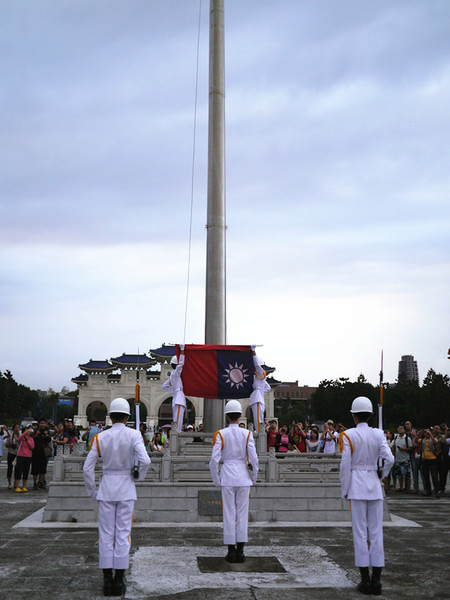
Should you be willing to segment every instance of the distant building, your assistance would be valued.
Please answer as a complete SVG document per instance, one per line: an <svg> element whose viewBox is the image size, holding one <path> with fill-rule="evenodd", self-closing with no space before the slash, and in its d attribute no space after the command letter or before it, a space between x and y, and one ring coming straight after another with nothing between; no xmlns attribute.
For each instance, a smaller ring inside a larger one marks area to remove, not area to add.
<svg viewBox="0 0 450 600"><path fill-rule="evenodd" d="M311 402L310 402L312 394L319 388L315 387L311 387L306 385L299 387L298 380L294 382L280 382L273 391L275 400L287 398L304 402L305 408L311 409Z"/></svg>
<svg viewBox="0 0 450 600"><path fill-rule="evenodd" d="M413 355L404 355L399 362L398 373L398 378L400 379L404 378L407 380L414 380L419 381L418 367Z"/></svg>
<svg viewBox="0 0 450 600"><path fill-rule="evenodd" d="M274 394L275 398L287 398L303 400L308 400L312 397L310 396L319 388L315 387L311 387L306 385L299 387L298 380L294 382L280 382L274 390Z"/></svg>

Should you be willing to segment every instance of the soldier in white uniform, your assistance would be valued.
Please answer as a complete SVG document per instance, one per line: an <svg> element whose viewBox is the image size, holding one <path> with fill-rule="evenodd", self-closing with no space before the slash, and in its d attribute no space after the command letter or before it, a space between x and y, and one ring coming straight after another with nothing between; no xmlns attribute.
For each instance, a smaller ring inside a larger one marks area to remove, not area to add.
<svg viewBox="0 0 450 600"><path fill-rule="evenodd" d="M184 356L184 345L180 345L180 358L179 362L176 356L172 357L171 363L173 370L168 379L163 383L162 388L167 392L172 393L172 399L173 421L177 423L177 431L181 432L183 423L185 408L186 410L186 399L183 390L183 385L181 377L185 357Z"/></svg>
<svg viewBox="0 0 450 600"><path fill-rule="evenodd" d="M104 583L103 592L105 596L122 596L125 592L124 574L129 565L130 538L134 503L137 497L132 468L137 464L139 468L138 480L144 480L150 460L146 451L140 432L125 426L130 414L129 402L122 398L116 398L110 403L109 415L113 424L111 428L95 435L92 440L90 450L83 467L85 485L89 496L98 502L99 554L99 567L103 569ZM95 465L100 456L103 462L103 475L97 492L95 481ZM113 578L113 568L115 573Z"/></svg>
<svg viewBox="0 0 450 600"><path fill-rule="evenodd" d="M358 397L353 401L351 411L356 427L341 433L339 439L342 456L340 471L340 478L343 498L350 500L355 556L355 565L360 568L361 580L357 589L364 594L381 595L381 573L384 562L383 531L382 527L383 515L383 492L377 471L378 461L383 460L382 478L388 475L394 460L382 430L369 427L367 422L373 413L372 401L365 397ZM372 578L369 572L370 565L372 569Z"/></svg>
<svg viewBox="0 0 450 600"><path fill-rule="evenodd" d="M253 360L255 371L253 381L253 390L250 396L250 407L252 408L255 431L260 432L264 427L264 419L265 407L264 394L272 389L270 387L266 380L267 372L262 369L261 362L258 358L255 351L255 346L251 346L253 355Z"/></svg>
<svg viewBox="0 0 450 600"><path fill-rule="evenodd" d="M238 400L230 400L226 405L224 413L230 426L214 433L212 454L209 466L214 484L222 490L224 544L228 546L228 552L225 558L229 563L244 562L244 545L248 540L248 518L250 487L256 482L258 470L258 461L252 432L238 426L238 422L243 410ZM223 458L223 465L219 474L219 463ZM251 473L248 464L252 467Z"/></svg>

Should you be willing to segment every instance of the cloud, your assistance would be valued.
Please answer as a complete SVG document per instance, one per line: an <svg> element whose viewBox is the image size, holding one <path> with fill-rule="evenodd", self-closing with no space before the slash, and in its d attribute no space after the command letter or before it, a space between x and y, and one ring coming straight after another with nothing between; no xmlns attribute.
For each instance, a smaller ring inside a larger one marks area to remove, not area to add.
<svg viewBox="0 0 450 600"><path fill-rule="evenodd" d="M387 378L393 381L401 354L414 353L422 375L429 366L445 372L449 268L448 145L450 86L447 25L450 14L448 3L331 1L293 2L226 2L227 247L228 341L264 343L263 357L277 368L276 377L313 385L323 378L364 375L376 382L381 348L385 350ZM63 387L77 371L76 366L89 358L103 358L178 340L202 342L204 326L208 97L208 6L204 2L201 15L196 150L193 162L193 128L199 4L193 1L155 2L21 2L1 6L2 139L0 154L0 370L11 369L18 380L36 387ZM191 279L186 320L185 309L191 189L193 193Z"/></svg>

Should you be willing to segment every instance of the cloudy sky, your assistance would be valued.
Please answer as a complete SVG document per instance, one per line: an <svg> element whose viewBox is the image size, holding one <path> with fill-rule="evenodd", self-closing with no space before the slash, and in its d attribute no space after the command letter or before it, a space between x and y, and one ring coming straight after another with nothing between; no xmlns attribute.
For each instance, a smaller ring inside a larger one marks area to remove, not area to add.
<svg viewBox="0 0 450 600"><path fill-rule="evenodd" d="M363 375L376 384L383 348L386 381L395 381L401 354L414 354L422 380L429 368L449 373L450 211L450 81L449 2L409 0L225 0L226 51L228 343L264 343L259 353L280 380L299 380L300 385L316 385L323 379ZM11 370L16 380L35 389L71 387L80 363L155 348L166 342L204 342L209 2L194 0L3 0L0 4L0 105L1 141L0 182L0 371ZM200 21L200 45L194 185L192 178L198 25ZM187 316L185 321L191 189L193 193L191 266Z"/></svg>

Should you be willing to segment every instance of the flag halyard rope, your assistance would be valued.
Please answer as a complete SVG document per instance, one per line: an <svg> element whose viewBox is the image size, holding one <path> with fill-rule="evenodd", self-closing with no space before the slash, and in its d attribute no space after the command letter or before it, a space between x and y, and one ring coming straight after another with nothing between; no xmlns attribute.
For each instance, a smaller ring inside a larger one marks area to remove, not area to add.
<svg viewBox="0 0 450 600"><path fill-rule="evenodd" d="M191 176L190 212L189 234L188 251L188 256L186 290L185 305L184 324L183 343L186 343L186 337L187 319L189 296L190 279L191 257L192 235L193 207L194 193L195 166L196 148L197 113L198 97L199 65L200 34L201 30L201 22L202 0L199 0L198 28L197 35L196 68L194 106L193 129L192 161Z"/></svg>

